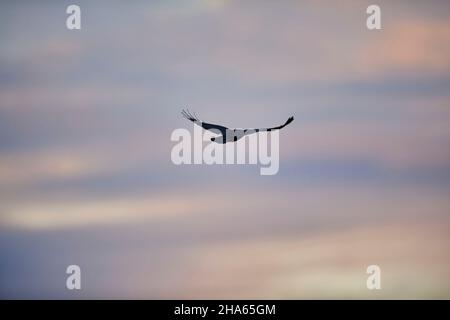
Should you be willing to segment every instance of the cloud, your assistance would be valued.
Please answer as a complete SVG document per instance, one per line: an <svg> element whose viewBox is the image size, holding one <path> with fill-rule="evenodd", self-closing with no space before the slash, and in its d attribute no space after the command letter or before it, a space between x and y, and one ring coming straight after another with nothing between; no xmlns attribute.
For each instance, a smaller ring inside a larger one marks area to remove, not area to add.
<svg viewBox="0 0 450 320"><path fill-rule="evenodd" d="M127 199L82 201L58 203L39 203L24 205L18 205L4 213L1 219L2 226L32 230L40 230L72 228L91 226L103 226L150 220L160 217L169 218L170 215L177 214L182 214L187 211L192 212L192 205L187 198L182 202L173 202L170 196L168 197L160 197L156 199L141 199L135 200Z"/></svg>
<svg viewBox="0 0 450 320"><path fill-rule="evenodd" d="M448 297L448 275L449 150L449 28L446 2L382 2L383 30L374 33L365 29L366 2L352 1L337 5L327 1L288 2L196 1L150 3L144 1L133 5L113 1L106 12L103 4L83 1L83 31L67 33L64 23L64 9L49 3L36 5L11 4L1 14L2 50L0 54L0 214L2 273L2 296L64 297L58 278L54 277L73 256L92 268L92 291L83 291L87 297L346 297L369 296L364 287L366 265L377 259L386 273L386 290L377 297ZM281 133L281 173L266 180L254 166L174 166L170 160L172 129L191 126L178 116L186 105L206 120L236 127L277 125L293 114L297 120Z"/></svg>
<svg viewBox="0 0 450 320"><path fill-rule="evenodd" d="M101 163L97 162L93 157L89 157L85 155L81 155L73 150L68 150L64 151L60 150L58 151L52 151L10 154L0 156L0 185L12 187L13 185L37 182L44 179L68 179L82 175L88 175L97 172L101 169Z"/></svg>
<svg viewBox="0 0 450 320"><path fill-rule="evenodd" d="M359 60L362 70L370 74L391 73L399 72L414 73L447 74L450 70L450 39L450 21L426 21L420 20L413 20L399 21L386 26L383 30L379 32L379 36L370 38L371 40L367 46L362 48L359 55Z"/></svg>
<svg viewBox="0 0 450 320"><path fill-rule="evenodd" d="M405 223L392 220L389 224L369 225L352 228L300 235L296 237L286 237L230 242L219 244L207 244L194 251L186 267L188 273L184 279L184 298L196 299L207 297L215 299L237 298L242 299L279 299L324 298L328 299L357 298L407 299L428 297L449 298L450 288L448 282L442 281L450 276L447 266L450 260L446 244L449 240L447 222L442 224L426 221ZM369 291L366 287L366 267L373 264L380 265L382 272L382 290L377 292Z"/></svg>
<svg viewBox="0 0 450 320"><path fill-rule="evenodd" d="M29 200L3 207L1 220L3 254L6 265L16 267L4 270L2 276L9 275L3 293L22 297L33 294L37 297L65 295L54 275L68 261L76 261L89 270L89 289L83 292L83 297L121 297L134 298L157 297L186 298L355 298L360 297L392 298L447 297L449 289L444 279L448 279L448 209L450 205L446 191L429 188L360 187L350 188L339 185L335 187L311 186L290 188L286 185L276 187L273 182L266 181L263 187L239 188L209 181L208 189L182 188L162 193L103 198L76 199ZM371 263L382 267L382 291L374 294L365 288L365 268ZM23 275L25 280L32 275L41 279L18 287L12 285ZM23 260L32 262L34 273L24 272Z"/></svg>
<svg viewBox="0 0 450 320"><path fill-rule="evenodd" d="M419 171L447 170L450 164L450 154L444 146L450 138L450 132L447 125L448 121L445 117L444 119L434 119L415 124L407 121L396 121L391 124L381 125L377 122L366 122L356 123L352 121L327 121L308 123L303 123L295 128L289 128L290 132L282 135L281 152L283 159L294 159L298 161L309 159L327 159L331 161L354 160L367 160L386 168L395 172L408 172L413 173ZM293 140L284 138L289 134L293 134L299 138Z"/></svg>

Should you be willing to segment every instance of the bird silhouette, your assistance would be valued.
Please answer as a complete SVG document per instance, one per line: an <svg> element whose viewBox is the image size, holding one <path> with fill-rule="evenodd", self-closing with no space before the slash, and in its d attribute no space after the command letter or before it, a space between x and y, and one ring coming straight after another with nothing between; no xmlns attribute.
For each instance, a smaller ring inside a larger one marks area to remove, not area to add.
<svg viewBox="0 0 450 320"><path fill-rule="evenodd" d="M283 128L289 124L294 120L293 116L289 117L287 121L282 125L274 127L268 128L250 128L246 129L238 128L229 128L221 125L213 124L201 121L196 115L197 114L192 115L189 111L183 109L181 112L182 116L188 120L205 129L214 133L219 134L219 136L211 138L211 141L224 144L230 142L235 142L247 135L265 131L269 132L275 130L279 130Z"/></svg>

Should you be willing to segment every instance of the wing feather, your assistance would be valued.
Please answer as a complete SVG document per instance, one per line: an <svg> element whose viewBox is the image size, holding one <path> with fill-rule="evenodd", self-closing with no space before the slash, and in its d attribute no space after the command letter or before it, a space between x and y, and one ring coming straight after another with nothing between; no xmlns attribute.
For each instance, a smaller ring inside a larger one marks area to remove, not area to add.
<svg viewBox="0 0 450 320"><path fill-rule="evenodd" d="M210 130L220 131L223 136L228 128L220 125L203 122L197 117L195 113L194 114L194 115L191 114L188 109L184 110L184 108L181 112L182 116L188 120L189 120L200 126L206 130L212 131Z"/></svg>

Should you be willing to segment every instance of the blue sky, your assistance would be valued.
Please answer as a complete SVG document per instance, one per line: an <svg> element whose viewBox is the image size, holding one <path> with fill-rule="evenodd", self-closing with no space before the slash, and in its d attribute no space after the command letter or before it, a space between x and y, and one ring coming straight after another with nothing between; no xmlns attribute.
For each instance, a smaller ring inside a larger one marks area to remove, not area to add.
<svg viewBox="0 0 450 320"><path fill-rule="evenodd" d="M450 296L450 198L450 98L450 37L449 4L445 1L378 1L382 11L382 31L368 31L365 26L367 1L346 1L338 5L330 1L216 1L164 1L124 3L117 1L78 2L82 11L82 30L70 31L65 28L65 7L72 3L51 1L2 4L0 15L0 244L0 296L6 298L430 298ZM191 127L179 114L186 105L205 120L235 127L275 126L293 114L296 120L280 134L280 172L273 177L260 176L256 166L175 166L170 159L172 130ZM75 293L65 289L65 267L73 263L82 267L83 289ZM378 263L383 271L383 289L375 293L365 288L366 266Z"/></svg>

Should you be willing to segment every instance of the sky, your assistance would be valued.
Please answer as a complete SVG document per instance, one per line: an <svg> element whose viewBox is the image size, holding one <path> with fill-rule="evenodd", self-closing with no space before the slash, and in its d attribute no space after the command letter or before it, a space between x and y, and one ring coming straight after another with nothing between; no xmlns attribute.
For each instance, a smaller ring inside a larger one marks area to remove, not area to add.
<svg viewBox="0 0 450 320"><path fill-rule="evenodd" d="M381 8L382 30L366 29L368 1L267 1L187 0L183 1L75 1L81 7L81 30L66 29L66 9L73 1L19 1L0 4L0 297L28 299L324 299L450 299L450 3L446 1L376 1ZM295 121L280 132L280 171L274 176L261 176L256 165L174 165L170 156L175 143L169 138L176 128L194 129L179 113L187 107L205 121L235 127L263 127L279 125L293 114ZM80 265L82 290L66 290L66 267L73 264ZM367 266L378 265L381 270L381 290L367 290Z"/></svg>

